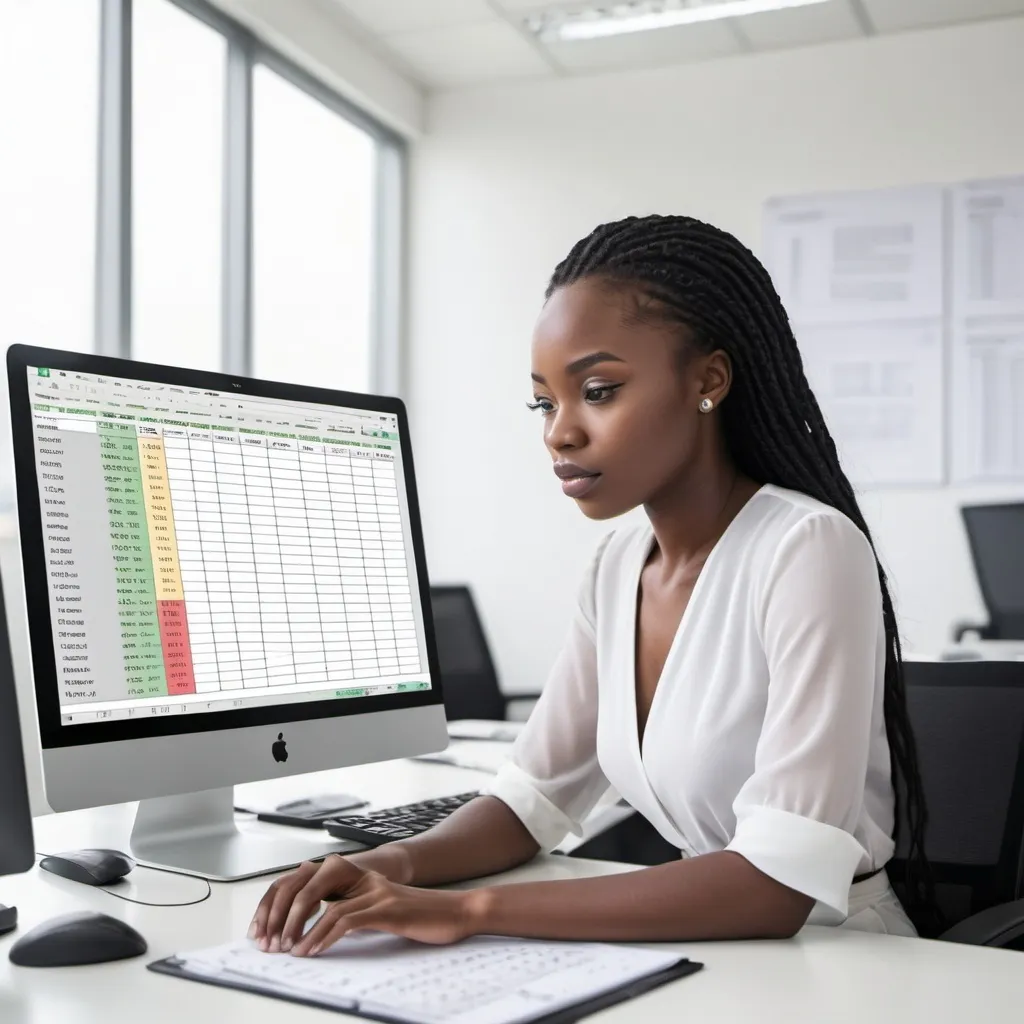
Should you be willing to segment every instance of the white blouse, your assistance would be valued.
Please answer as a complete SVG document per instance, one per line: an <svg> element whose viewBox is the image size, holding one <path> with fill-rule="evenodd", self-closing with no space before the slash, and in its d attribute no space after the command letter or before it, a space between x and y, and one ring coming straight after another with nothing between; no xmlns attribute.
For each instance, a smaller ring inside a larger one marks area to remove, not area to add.
<svg viewBox="0 0 1024 1024"><path fill-rule="evenodd" d="M582 835L581 822L610 785L686 856L731 849L776 880L819 901L817 920L844 920L853 877L879 869L891 858L894 804L883 710L885 638L875 557L866 538L845 514L797 492L765 484L739 512L709 554L674 637L656 690L640 749L635 698L635 622L640 575L655 540L649 524L618 529L604 539L585 578L569 636L540 699L506 763L487 791L510 806L545 852L571 832Z"/></svg>

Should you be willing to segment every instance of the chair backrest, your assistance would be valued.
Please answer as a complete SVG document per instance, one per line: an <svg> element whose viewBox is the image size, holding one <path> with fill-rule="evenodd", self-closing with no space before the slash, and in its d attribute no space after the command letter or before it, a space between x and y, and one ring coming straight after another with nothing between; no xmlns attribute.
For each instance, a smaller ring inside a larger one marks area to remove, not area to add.
<svg viewBox="0 0 1024 1024"><path fill-rule="evenodd" d="M506 707L485 635L470 588L459 586L431 586L431 604L440 671L443 683L445 711L448 719L483 719L504 720Z"/></svg>
<svg viewBox="0 0 1024 1024"><path fill-rule="evenodd" d="M1024 503L1005 503L962 507L961 511L979 585L990 619L988 634L991 639L1024 639Z"/></svg>
<svg viewBox="0 0 1024 1024"><path fill-rule="evenodd" d="M945 928L991 906L1024 897L1024 661L937 662L908 660L904 666L909 716L915 736L929 819L924 846L935 876L937 900ZM889 866L890 877L902 899L909 828L903 821L896 857ZM919 915L906 899L908 911L923 935L935 935L935 923L925 914Z"/></svg>

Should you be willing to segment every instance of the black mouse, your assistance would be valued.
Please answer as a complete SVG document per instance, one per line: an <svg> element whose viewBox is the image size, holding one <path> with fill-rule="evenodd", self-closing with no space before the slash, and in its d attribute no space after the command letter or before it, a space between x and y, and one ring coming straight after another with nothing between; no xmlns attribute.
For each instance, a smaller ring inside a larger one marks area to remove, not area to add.
<svg viewBox="0 0 1024 1024"><path fill-rule="evenodd" d="M139 956L147 952L147 944L140 934L124 922L104 914L89 912L81 912L59 916L39 925L22 936L12 947L9 954L10 961L18 966L38 967L68 966L106 962Z"/></svg>
<svg viewBox="0 0 1024 1024"><path fill-rule="evenodd" d="M44 857L39 865L42 869L77 882L89 885L106 885L123 877L135 867L135 860L115 850L101 849L84 849Z"/></svg>

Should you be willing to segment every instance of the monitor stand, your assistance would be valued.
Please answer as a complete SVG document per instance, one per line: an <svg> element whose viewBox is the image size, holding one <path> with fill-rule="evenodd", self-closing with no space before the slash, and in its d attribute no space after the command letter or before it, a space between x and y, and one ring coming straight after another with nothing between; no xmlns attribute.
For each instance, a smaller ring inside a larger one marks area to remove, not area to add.
<svg viewBox="0 0 1024 1024"><path fill-rule="evenodd" d="M190 794L140 800L130 841L131 854L141 863L218 881L233 881L291 869L304 861L322 858L332 853L353 851L352 843L334 839L322 831L262 825L260 829L281 830L280 837L260 831L241 831L236 825L233 806L233 789L229 787Z"/></svg>

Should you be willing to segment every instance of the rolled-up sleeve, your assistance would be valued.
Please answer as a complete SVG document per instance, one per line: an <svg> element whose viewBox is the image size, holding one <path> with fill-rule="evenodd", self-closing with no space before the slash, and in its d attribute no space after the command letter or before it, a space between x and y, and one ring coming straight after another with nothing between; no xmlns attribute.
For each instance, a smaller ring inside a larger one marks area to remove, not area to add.
<svg viewBox="0 0 1024 1024"><path fill-rule="evenodd" d="M594 589L598 564L606 542L602 544L581 586L579 601L566 641L529 719L513 747L512 754L493 780L483 791L502 800L516 814L545 853L557 846L571 832L583 836L582 822L609 787L599 765L596 746L598 701Z"/></svg>
<svg viewBox="0 0 1024 1024"><path fill-rule="evenodd" d="M761 595L758 622L770 675L763 726L756 748L754 770L735 798L736 830L727 848L741 855L765 874L846 916L850 884L861 862L869 863L868 853L853 835L862 811L872 736L881 709L885 648L880 586L874 554L865 536L845 517L824 513L805 518L786 535L776 552Z"/></svg>

